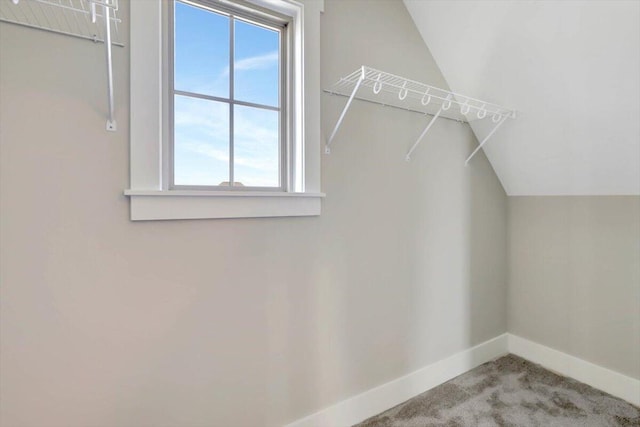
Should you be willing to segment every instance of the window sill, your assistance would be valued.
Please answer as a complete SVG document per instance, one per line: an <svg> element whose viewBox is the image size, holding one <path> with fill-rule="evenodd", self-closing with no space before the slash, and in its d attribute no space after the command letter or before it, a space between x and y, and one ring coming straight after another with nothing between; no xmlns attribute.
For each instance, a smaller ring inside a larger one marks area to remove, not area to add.
<svg viewBox="0 0 640 427"><path fill-rule="evenodd" d="M157 190L125 190L124 194L131 198L131 220L211 219L232 218L316 216L321 214L321 200L325 195L321 193L287 193L253 192L208 191L172 190L163 191Z"/></svg>

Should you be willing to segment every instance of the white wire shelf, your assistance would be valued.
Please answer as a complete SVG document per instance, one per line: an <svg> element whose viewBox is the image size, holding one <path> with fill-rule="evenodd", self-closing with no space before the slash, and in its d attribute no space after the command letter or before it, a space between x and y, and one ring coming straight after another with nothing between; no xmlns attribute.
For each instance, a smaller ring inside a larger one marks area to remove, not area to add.
<svg viewBox="0 0 640 427"><path fill-rule="evenodd" d="M325 152L330 153L330 145L336 134L352 101L356 99L428 115L433 117L416 142L406 155L407 160L438 117L442 117L466 123L471 121L485 119L492 120L496 125L490 133L480 144L478 148L467 158L467 163L502 124L508 118L516 118L516 111L497 104L470 97L365 66L363 66L352 73L342 78L329 89L325 89L326 93L350 97L326 145Z"/></svg>
<svg viewBox="0 0 640 427"><path fill-rule="evenodd" d="M114 116L113 73L112 60L112 45L124 47L120 40L119 28L122 20L118 17L118 0L0 0L0 22L8 23L105 44L107 75L108 107L108 119L106 125L107 131L115 131L117 127Z"/></svg>
<svg viewBox="0 0 640 427"><path fill-rule="evenodd" d="M105 38L104 11L105 4L111 20L111 36L113 45L123 47L119 32L121 20L118 16L118 0L17 0L0 0L0 21L65 35L103 43Z"/></svg>

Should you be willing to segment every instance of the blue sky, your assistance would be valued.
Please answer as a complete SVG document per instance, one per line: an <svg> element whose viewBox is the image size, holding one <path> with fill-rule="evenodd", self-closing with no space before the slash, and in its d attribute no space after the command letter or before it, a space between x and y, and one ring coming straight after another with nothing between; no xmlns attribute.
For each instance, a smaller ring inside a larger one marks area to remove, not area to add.
<svg viewBox="0 0 640 427"><path fill-rule="evenodd" d="M176 185L216 185L229 180L229 103L175 95L174 169ZM175 60L174 87L178 90L225 98L229 98L229 26L231 21L229 17L176 1L175 20ZM278 107L279 69L278 59L279 37L277 32L241 20L234 20L235 49L234 54L234 95L236 100ZM241 182L246 186L279 186L278 112L245 106L234 106L234 168L235 180Z"/></svg>

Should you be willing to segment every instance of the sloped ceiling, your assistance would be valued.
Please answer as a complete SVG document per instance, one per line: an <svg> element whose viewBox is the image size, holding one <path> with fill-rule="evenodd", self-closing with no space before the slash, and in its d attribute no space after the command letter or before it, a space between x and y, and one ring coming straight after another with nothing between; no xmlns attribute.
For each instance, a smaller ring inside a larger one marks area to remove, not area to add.
<svg viewBox="0 0 640 427"><path fill-rule="evenodd" d="M403 0L406 6L447 81L453 91L505 105L519 111L519 117L506 123L486 145L485 151L508 195L599 195L640 194L640 1L593 0L573 1L477 1ZM488 132L486 124L472 126L479 138Z"/></svg>

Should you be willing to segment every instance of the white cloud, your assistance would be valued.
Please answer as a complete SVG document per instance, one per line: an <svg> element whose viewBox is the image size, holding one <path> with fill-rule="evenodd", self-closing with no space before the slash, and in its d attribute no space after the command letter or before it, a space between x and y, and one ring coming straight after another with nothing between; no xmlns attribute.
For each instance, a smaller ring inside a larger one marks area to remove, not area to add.
<svg viewBox="0 0 640 427"><path fill-rule="evenodd" d="M274 51L269 53L261 55L250 57L236 61L235 64L235 70L244 70L261 69L268 68L276 64L278 60L279 56L278 51Z"/></svg>
<svg viewBox="0 0 640 427"><path fill-rule="evenodd" d="M251 70L266 69L278 64L277 63L279 58L278 50L264 54L250 57L234 61L234 71L244 71ZM225 76L229 74L229 67L226 67L223 72Z"/></svg>

